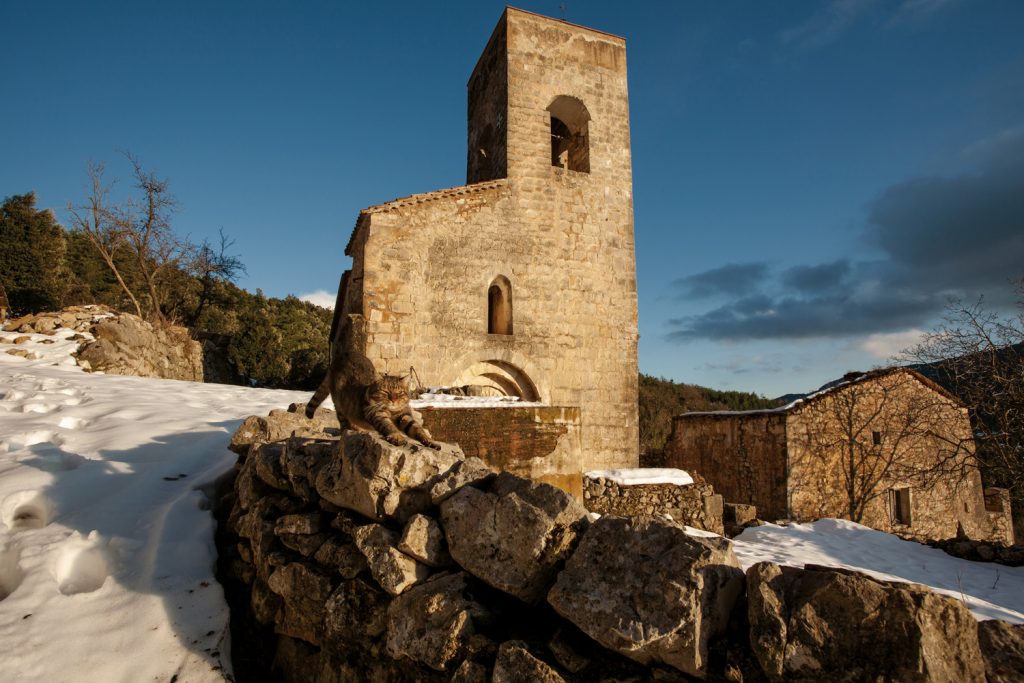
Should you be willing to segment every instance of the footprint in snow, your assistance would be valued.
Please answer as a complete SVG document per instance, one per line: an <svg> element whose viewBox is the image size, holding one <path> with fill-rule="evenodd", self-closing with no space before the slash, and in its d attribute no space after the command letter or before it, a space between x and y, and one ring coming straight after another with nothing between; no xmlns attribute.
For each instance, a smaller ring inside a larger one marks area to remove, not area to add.
<svg viewBox="0 0 1024 683"><path fill-rule="evenodd" d="M77 530L64 542L54 568L54 575L61 593L67 595L92 592L101 588L109 574L108 562L98 532L94 530L84 539Z"/></svg>
<svg viewBox="0 0 1024 683"><path fill-rule="evenodd" d="M46 414L52 412L57 409L57 405L46 403L26 403L19 408L16 412Z"/></svg>
<svg viewBox="0 0 1024 683"><path fill-rule="evenodd" d="M0 601L9 596L20 584L24 575L20 563L20 549L16 543L11 541L0 544Z"/></svg>
<svg viewBox="0 0 1024 683"><path fill-rule="evenodd" d="M63 429L76 430L82 429L89 425L89 420L82 418L71 416L66 416L59 419L58 426Z"/></svg>
<svg viewBox="0 0 1024 683"><path fill-rule="evenodd" d="M0 506L0 514L5 525L12 531L21 531L31 529L41 528L49 524L53 517L56 509L54 502L49 497L37 490L25 490L8 495Z"/></svg>

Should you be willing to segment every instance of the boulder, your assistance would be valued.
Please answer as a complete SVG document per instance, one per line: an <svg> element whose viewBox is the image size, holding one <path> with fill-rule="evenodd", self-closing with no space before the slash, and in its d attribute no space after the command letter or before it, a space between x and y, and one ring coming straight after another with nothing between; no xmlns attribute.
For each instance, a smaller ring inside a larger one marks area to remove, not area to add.
<svg viewBox="0 0 1024 683"><path fill-rule="evenodd" d="M365 557L355 544L340 541L334 538L328 538L315 553L314 559L322 566L336 572L346 579L353 579L362 571L368 568Z"/></svg>
<svg viewBox="0 0 1024 683"><path fill-rule="evenodd" d="M553 486L505 473L495 477L491 490L485 492L472 487L464 487L441 505L441 515L450 554L459 565L488 584L529 603L542 601L561 564L570 554L579 534L587 523L587 512L577 500L564 491Z"/></svg>
<svg viewBox="0 0 1024 683"><path fill-rule="evenodd" d="M350 649L355 643L365 647L385 633L387 626L389 597L378 588L359 579L342 581L326 602L323 626L323 647L342 654Z"/></svg>
<svg viewBox="0 0 1024 683"><path fill-rule="evenodd" d="M1024 680L1024 625L1014 625L998 620L987 620L978 623L978 637L988 683L1012 683Z"/></svg>
<svg viewBox="0 0 1024 683"><path fill-rule="evenodd" d="M316 412L312 421L307 419L304 414L306 403L290 404L287 410L277 409L271 410L267 416L249 416L233 434L229 448L240 455L245 455L251 446L256 443L281 441L293 436L321 439L335 438L340 434L335 412L321 409Z"/></svg>
<svg viewBox="0 0 1024 683"><path fill-rule="evenodd" d="M398 545L398 549L413 558L431 567L443 567L451 564L452 560L444 545L444 534L436 520L421 514L417 514L410 518L405 527Z"/></svg>
<svg viewBox="0 0 1024 683"><path fill-rule="evenodd" d="M985 670L978 644L978 629L973 616L964 604L914 584L879 581L858 572L807 565L803 570L764 562L751 566L746 575L751 647L765 673L774 681L873 680L910 681L985 681Z"/></svg>
<svg viewBox="0 0 1024 683"><path fill-rule="evenodd" d="M630 518L605 516L593 522L548 595L548 602L562 615L603 646L643 664L663 663L693 676L702 677L706 671L709 641L725 630L732 609L743 588L743 574L728 541L718 538L689 537L682 526L664 519L645 516Z"/></svg>
<svg viewBox="0 0 1024 683"><path fill-rule="evenodd" d="M378 524L370 524L356 529L354 533L355 544L365 557L371 573L379 585L392 595L398 595L414 584L426 579L430 573L430 569L397 549L397 534Z"/></svg>
<svg viewBox="0 0 1024 683"><path fill-rule="evenodd" d="M564 679L552 668L531 654L523 641L507 641L499 647L491 679L493 683L519 683L527 680L533 683L564 683Z"/></svg>
<svg viewBox="0 0 1024 683"><path fill-rule="evenodd" d="M275 622L275 629L277 633L306 641L319 646L325 604L333 591L333 587L330 578L307 564L298 562L291 562L276 569L270 576L267 582L269 589L282 598L283 608Z"/></svg>
<svg viewBox="0 0 1024 683"><path fill-rule="evenodd" d="M320 471L316 480L316 490L327 501L379 521L390 519L403 523L412 515L426 511L433 505L429 491L433 479L443 475L464 458L458 446L443 444L440 451L416 445L394 446L375 433L348 432L343 436L340 457L332 459Z"/></svg>
<svg viewBox="0 0 1024 683"><path fill-rule="evenodd" d="M491 642L478 633L478 625L489 621L490 615L486 609L472 599L465 574L440 574L421 584L412 588L393 600L388 609L387 651L393 658L406 657L438 671L454 670L464 658Z"/></svg>
<svg viewBox="0 0 1024 683"><path fill-rule="evenodd" d="M189 336L187 329L171 326L164 328L156 327L136 316L129 314L119 314L99 320L89 330L96 339L84 344L78 352L78 359L85 362L92 371L100 371L109 374L184 380L202 382L203 378L202 346ZM36 331L45 332L39 326L41 321L36 322ZM54 325L61 323L58 318L53 318Z"/></svg>
<svg viewBox="0 0 1024 683"><path fill-rule="evenodd" d="M462 461L458 462L447 471L432 479L429 489L431 501L434 505L439 505L465 486L469 485L483 487L490 483L496 476L496 472L482 460L476 457L470 457Z"/></svg>

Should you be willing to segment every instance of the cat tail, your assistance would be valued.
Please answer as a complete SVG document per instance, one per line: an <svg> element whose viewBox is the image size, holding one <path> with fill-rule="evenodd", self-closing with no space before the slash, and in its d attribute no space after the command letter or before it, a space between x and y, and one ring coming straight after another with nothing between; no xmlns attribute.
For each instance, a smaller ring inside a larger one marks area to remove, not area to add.
<svg viewBox="0 0 1024 683"><path fill-rule="evenodd" d="M316 410L320 406L330 393L331 384L330 381L330 373L328 373L306 406L305 415L308 419L313 419Z"/></svg>

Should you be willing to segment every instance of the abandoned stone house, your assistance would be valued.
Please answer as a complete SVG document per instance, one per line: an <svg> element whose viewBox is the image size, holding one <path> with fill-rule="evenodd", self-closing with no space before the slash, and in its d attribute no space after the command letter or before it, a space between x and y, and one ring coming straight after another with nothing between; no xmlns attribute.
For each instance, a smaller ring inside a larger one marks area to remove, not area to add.
<svg viewBox="0 0 1024 683"><path fill-rule="evenodd" d="M877 529L919 539L951 538L961 530L973 539L1013 543L1013 535L1008 491L984 488L979 472L970 463L975 445L968 412L953 395L915 371L900 367L865 373L853 373L822 390L781 408L739 412L689 413L674 417L672 433L664 451L665 465L685 469L703 476L727 502L757 505L760 518L808 521L824 517L847 518Z"/></svg>
<svg viewBox="0 0 1024 683"><path fill-rule="evenodd" d="M508 7L502 15L468 81L467 185L411 196L362 209L344 253L352 258L352 268L343 274L334 315L362 315L364 351L380 372L405 374L412 365L424 385L478 385L490 392L544 404L549 410L525 420L575 437L559 447L558 463L542 462L549 454L525 448L522 457L535 462L521 473L545 478L578 493L582 470L638 465L637 364L637 311L629 122L624 38ZM513 414L485 412L483 428L468 419L424 414L428 427L447 431L438 421L459 422L463 431L460 442L467 454L477 454L471 433L494 434ZM519 433L520 441L530 441L530 431Z"/></svg>

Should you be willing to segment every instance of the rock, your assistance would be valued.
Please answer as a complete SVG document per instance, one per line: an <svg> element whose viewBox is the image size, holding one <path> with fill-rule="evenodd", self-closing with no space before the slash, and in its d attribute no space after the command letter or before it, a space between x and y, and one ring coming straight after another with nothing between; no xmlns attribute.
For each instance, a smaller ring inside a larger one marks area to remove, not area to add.
<svg viewBox="0 0 1024 683"><path fill-rule="evenodd" d="M276 533L279 539L284 546L308 558L315 555L323 545L327 538L327 534L322 533L309 535L299 534Z"/></svg>
<svg viewBox="0 0 1024 683"><path fill-rule="evenodd" d="M284 601L279 595L275 593L260 579L255 579L252 583L250 602L256 622L265 625L272 625L276 620L277 616L283 605Z"/></svg>
<svg viewBox="0 0 1024 683"><path fill-rule="evenodd" d="M398 544L398 550L431 567L441 567L450 565L452 560L444 545L444 536L439 524L434 519L418 514L411 517L404 528L402 536Z"/></svg>
<svg viewBox="0 0 1024 683"><path fill-rule="evenodd" d="M184 380L202 382L203 378L202 348L200 344L190 338L187 329L173 326L158 328L136 316L129 314L118 314L101 320L91 326L90 331L96 340L84 344L78 352L78 358L87 362L91 370L109 374ZM38 321L35 329L42 331L39 326L42 321ZM55 326L59 319L52 318Z"/></svg>
<svg viewBox="0 0 1024 683"><path fill-rule="evenodd" d="M558 664L572 674L577 674L590 664L590 660L580 653L579 649L566 634L565 628L559 627L549 640L547 644L548 649ZM578 636L581 640L584 636Z"/></svg>
<svg viewBox="0 0 1024 683"><path fill-rule="evenodd" d="M326 602L323 626L323 647L342 654L350 649L353 644L367 644L385 633L388 619L387 612L389 597L376 587L359 579L342 581Z"/></svg>
<svg viewBox="0 0 1024 683"><path fill-rule="evenodd" d="M529 603L536 603L543 599L560 565L570 554L580 532L587 523L587 512L575 498L554 486L503 473L495 479L489 493L465 486L441 505L441 516L451 556L466 570L490 585Z"/></svg>
<svg viewBox="0 0 1024 683"><path fill-rule="evenodd" d="M1012 683L1024 680L1024 625L1012 625L998 619L978 622L978 637L988 683Z"/></svg>
<svg viewBox="0 0 1024 683"><path fill-rule="evenodd" d="M304 640L315 645L319 645L325 604L333 591L333 587L330 578L304 563L292 562L278 568L270 575L267 584L271 591L282 597L283 609L275 622L275 631L280 634Z"/></svg>
<svg viewBox="0 0 1024 683"><path fill-rule="evenodd" d="M564 679L552 668L532 655L527 649L525 643L521 641L505 641L499 648L492 676L492 683L518 683L526 681L533 683L564 683Z"/></svg>
<svg viewBox="0 0 1024 683"><path fill-rule="evenodd" d="M269 486L282 491L290 491L290 484L280 462L285 449L284 443L259 443L248 456L255 461L255 473L260 480Z"/></svg>
<svg viewBox="0 0 1024 683"><path fill-rule="evenodd" d="M478 633L478 623L486 623L490 618L489 612L471 598L465 574L461 573L440 574L421 584L412 588L393 600L388 609L388 626L387 649L392 658L406 657L438 671L446 671L456 667L461 660L490 642Z"/></svg>
<svg viewBox="0 0 1024 683"><path fill-rule="evenodd" d="M480 486L486 485L496 477L496 472L481 459L474 457L470 457L465 460L458 462L450 469L432 480L429 490L431 500L434 505L439 505L465 486L469 485Z"/></svg>
<svg viewBox="0 0 1024 683"><path fill-rule="evenodd" d="M550 604L564 617L605 647L622 654L642 664L663 663L694 676L703 677L707 663L709 641L724 631L734 604L743 588L743 574L728 541L718 538L689 537L681 525L653 517L626 518L605 516L592 524L547 597Z"/></svg>
<svg viewBox="0 0 1024 683"><path fill-rule="evenodd" d="M311 513L304 513L285 515L277 519L275 525L275 533L279 536L283 534L293 534L310 535L315 534L321 531L323 527L323 521L321 515L316 512Z"/></svg>
<svg viewBox="0 0 1024 683"><path fill-rule="evenodd" d="M746 577L751 646L766 675L774 681L873 680L914 681L984 681L985 670L978 643L978 627L966 605L917 585L882 581L855 572L807 565L803 570L762 562L748 569Z"/></svg>
<svg viewBox="0 0 1024 683"><path fill-rule="evenodd" d="M340 458L333 459L321 469L316 481L316 490L325 500L379 521L391 518L401 523L414 514L427 511L432 505L429 488L434 478L444 474L463 459L461 449L444 443L440 451L414 445L394 446L375 433L349 432L343 436Z"/></svg>
<svg viewBox="0 0 1024 683"><path fill-rule="evenodd" d="M328 538L316 552L314 559L322 566L337 572L345 579L353 579L362 571L368 568L365 557L355 544L342 542L333 538Z"/></svg>
<svg viewBox="0 0 1024 683"><path fill-rule="evenodd" d="M27 335L20 335L14 339L13 343L17 345L26 343L31 341L31 336Z"/></svg>
<svg viewBox="0 0 1024 683"><path fill-rule="evenodd" d="M470 660L464 660L451 677L450 683L489 683L491 678L487 667L480 663Z"/></svg>
<svg viewBox="0 0 1024 683"><path fill-rule="evenodd" d="M274 409L266 417L252 416L248 417L233 435L229 448L236 453L243 455L247 453L250 446L257 443L282 441L293 436L321 439L334 438L341 432L337 429L337 422L334 411L318 410L311 421L304 416L305 404L291 404L287 410Z"/></svg>
<svg viewBox="0 0 1024 683"><path fill-rule="evenodd" d="M356 529L354 533L355 544L365 557L371 573L379 585L392 595L398 595L414 584L426 579L430 573L429 568L396 549L397 535L379 524L370 524Z"/></svg>

